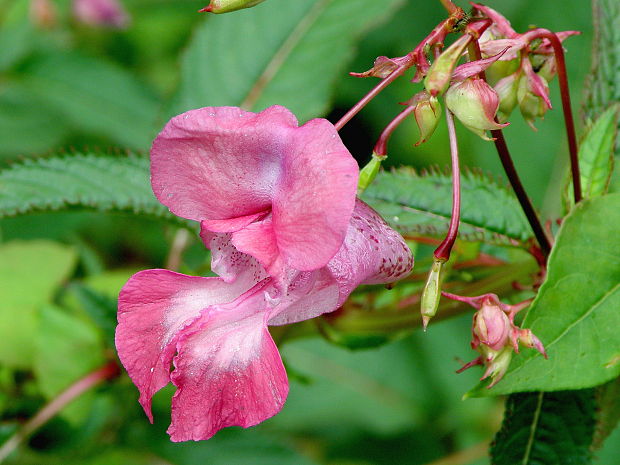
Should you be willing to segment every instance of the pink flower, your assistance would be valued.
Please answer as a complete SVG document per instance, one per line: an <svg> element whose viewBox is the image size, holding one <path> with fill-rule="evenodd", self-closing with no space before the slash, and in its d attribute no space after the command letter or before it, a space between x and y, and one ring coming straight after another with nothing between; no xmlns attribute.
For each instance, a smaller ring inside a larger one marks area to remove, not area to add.
<svg viewBox="0 0 620 465"><path fill-rule="evenodd" d="M327 120L312 120L299 128L293 114L281 107L271 107L257 115L234 108L207 108L188 112L173 119L156 139L151 152L152 185L157 197L175 213L201 222L203 242L212 250L212 269L219 277L192 277L165 270L145 270L134 275L121 290L116 343L120 358L140 392L140 402L152 422L151 396L171 381L178 388L172 400L172 421L169 432L173 441L208 439L220 429L232 425L251 427L279 412L288 394L288 381L276 346L266 327L298 322L339 308L358 284L388 283L404 277L411 269L414 259L400 235L387 226L375 211L355 198L357 166Z"/></svg>
<svg viewBox="0 0 620 465"><path fill-rule="evenodd" d="M73 12L78 21L92 26L118 28L121 29L128 26L130 19L128 14L121 4L116 0L73 0Z"/></svg>

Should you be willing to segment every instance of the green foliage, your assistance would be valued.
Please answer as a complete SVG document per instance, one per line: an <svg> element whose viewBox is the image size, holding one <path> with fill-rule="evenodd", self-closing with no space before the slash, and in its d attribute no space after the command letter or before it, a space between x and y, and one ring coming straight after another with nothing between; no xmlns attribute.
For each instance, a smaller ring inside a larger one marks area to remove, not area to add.
<svg viewBox="0 0 620 465"><path fill-rule="evenodd" d="M620 109L620 104L614 104L603 113L591 126L583 138L579 147L579 158L582 192L584 198L591 198L603 195L607 191L613 170L614 162L614 149L616 142L618 120ZM565 189L565 203L573 205L572 192L572 180Z"/></svg>
<svg viewBox="0 0 620 465"><path fill-rule="evenodd" d="M507 403L504 422L491 448L491 465L586 465L590 463L590 446L594 429L594 414L595 404L592 389L577 391L564 391L549 393L538 392L511 395Z"/></svg>
<svg viewBox="0 0 620 465"><path fill-rule="evenodd" d="M0 155L8 156L45 151L51 146L58 144L66 137L70 130L68 123L61 117L61 113L52 105L41 101L22 85L13 83L6 84L0 94L0 139L2 143L0 147Z"/></svg>
<svg viewBox="0 0 620 465"><path fill-rule="evenodd" d="M612 103L620 101L620 3L615 0L593 0L593 18L595 26L595 36L592 43L592 70L587 83L583 108L586 118L593 121ZM620 156L617 145L616 155Z"/></svg>
<svg viewBox="0 0 620 465"><path fill-rule="evenodd" d="M120 156L85 154L77 154L72 156L64 156L25 161L0 172L0 217L12 216L35 211L56 210L74 207L93 208L109 211L126 211L171 219L175 218L155 198L150 187L148 173L148 159L135 156Z"/></svg>
<svg viewBox="0 0 620 465"><path fill-rule="evenodd" d="M156 132L156 120L159 106L156 99L139 80L119 67L99 59L95 59L78 53L47 53L33 59L24 70L19 82L31 95L47 105L51 106L59 113L75 128L83 132L107 137L116 144L132 150L147 150Z"/></svg>
<svg viewBox="0 0 620 465"><path fill-rule="evenodd" d="M620 378L617 378L601 386L596 389L597 410L596 415L596 424L592 449L597 450L601 448L603 443L615 428L620 420Z"/></svg>
<svg viewBox="0 0 620 465"><path fill-rule="evenodd" d="M549 356L548 361L533 350L526 350L514 358L510 368L503 380L490 390L480 387L472 393L479 395L503 394L533 390L578 389L595 386L620 375L620 340L616 331L620 324L620 267L620 241L614 240L614 232L620 229L620 193L581 202L564 221L549 259L547 276L523 323L524 327L530 327L543 343Z"/></svg>
<svg viewBox="0 0 620 465"><path fill-rule="evenodd" d="M100 335L93 326L62 309L51 305L46 305L41 309L39 327L34 338L36 349L34 360L34 371L39 389L47 399L51 399L82 377L104 364L103 351L103 346ZM79 400L66 407L62 413L64 417L74 422L83 420L87 413L93 396L81 396Z"/></svg>
<svg viewBox="0 0 620 465"><path fill-rule="evenodd" d="M354 41L362 32L383 19L403 2L399 0L377 2L373 0L313 0L300 2L287 0L270 0L258 7L228 15L209 17L198 30L183 57L181 87L174 109L174 113L204 106L235 105L254 110L259 110L274 104L284 105L293 111L301 121L324 114L328 107L334 80L345 71L346 64L352 56Z"/></svg>
<svg viewBox="0 0 620 465"><path fill-rule="evenodd" d="M403 168L398 170L380 172L373 183L364 193L362 198L381 213L391 225L404 235L417 234L443 235L447 231L451 214L452 202L452 191L451 176L442 173L434 172L420 175L410 168ZM466 240L483 241L499 244L507 244L526 241L531 235L531 231L524 215L514 195L507 189L485 176L474 173L465 173L462 177L461 221L459 231L460 237Z"/></svg>
<svg viewBox="0 0 620 465"><path fill-rule="evenodd" d="M17 368L30 368L35 356L37 335L40 331L39 312L41 307L50 300L60 283L69 276L75 265L76 255L72 248L47 241L14 241L0 246L0 363Z"/></svg>

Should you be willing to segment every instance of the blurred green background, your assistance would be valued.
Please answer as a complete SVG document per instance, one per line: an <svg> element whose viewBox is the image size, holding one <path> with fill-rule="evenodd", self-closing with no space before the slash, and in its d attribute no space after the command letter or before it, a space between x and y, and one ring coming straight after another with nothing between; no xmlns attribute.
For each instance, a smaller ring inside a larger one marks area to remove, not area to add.
<svg viewBox="0 0 620 465"><path fill-rule="evenodd" d="M292 382L289 398L281 414L250 430L231 428L205 443L172 444L167 437L171 388L156 395L154 427L149 424L137 402L137 391L125 375L85 395L44 426L8 460L11 464L156 465L262 465L486 464L485 450L502 420L502 398L460 400L463 393L477 381L478 371L453 374L462 362L474 358L468 344L470 315L436 323L427 335L417 330L375 350L348 351L317 337L289 341L281 349ZM33 157L89 151L148 153L150 142L173 112L184 105L179 103L182 56L199 27L205 30L223 17L196 14L205 2L189 0L122 0L132 19L125 30L89 27L74 21L69 0L53 1L58 14L52 25L33 22L29 0L0 0L0 164L4 166ZM153 219L80 211L33 214L0 220L0 444L60 391L113 356L111 334L116 294L127 278L138 269L164 267L177 227ZM408 53L445 15L438 2L408 0L389 13L384 21L365 32L331 85L329 110L323 115L334 121L377 82L349 77L347 71L366 71L378 55L399 56ZM567 155L556 80L551 85L554 108L533 131L515 114L506 135L526 188L546 218L555 218L559 210L558 189L566 177ZM578 111L584 78L589 70L592 33L590 4L583 0L491 0L486 3L505 14L518 32L534 24L556 31L576 29L584 33L565 42L574 109ZM361 164L365 161L382 129L401 109L399 105L419 89L403 77L367 106L342 132L344 141ZM401 126L390 142L389 165L445 166L449 161L445 122L427 144L413 148L418 135L412 118ZM459 142L464 163L504 179L493 145L458 126ZM205 267L209 255L192 235L180 271L194 273ZM600 464L616 465L620 454L620 436L617 432L598 455ZM243 47L244 31L232 31L230 47ZM237 78L222 63L223 80ZM194 88L210 88L209 79Z"/></svg>

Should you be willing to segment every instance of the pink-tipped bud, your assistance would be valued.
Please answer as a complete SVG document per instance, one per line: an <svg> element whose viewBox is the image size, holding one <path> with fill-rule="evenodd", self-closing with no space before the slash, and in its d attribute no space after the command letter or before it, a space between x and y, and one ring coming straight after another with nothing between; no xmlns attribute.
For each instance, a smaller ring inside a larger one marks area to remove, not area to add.
<svg viewBox="0 0 620 465"><path fill-rule="evenodd" d="M486 135L486 130L491 130L500 129L508 125L507 123L502 124L495 122L495 116L499 107L499 99L497 93L482 79L472 78L452 85L448 90L445 97L445 101L448 108L466 127L484 139L491 140Z"/></svg>
<svg viewBox="0 0 620 465"><path fill-rule="evenodd" d="M238 10L252 7L259 4L265 0L211 0L208 6L198 11L201 12L209 12L217 14L225 13Z"/></svg>
<svg viewBox="0 0 620 465"><path fill-rule="evenodd" d="M530 80L524 77L525 78L520 79L517 93L517 97L520 110L523 117L532 129L536 130L534 123L535 118L543 118L549 107L543 98L535 93ZM539 76L538 79L542 82L548 93L548 85L545 79Z"/></svg>
<svg viewBox="0 0 620 465"><path fill-rule="evenodd" d="M518 91L520 79L520 73L516 72L498 81L494 88L499 98L499 105L496 117L500 123L505 123L518 103Z"/></svg>
<svg viewBox="0 0 620 465"><path fill-rule="evenodd" d="M104 27L122 29L128 26L130 19L128 14L118 0L74 0L73 5L73 11L74 15L78 21L84 24L96 27Z"/></svg>
<svg viewBox="0 0 620 465"><path fill-rule="evenodd" d="M424 82L425 87L429 94L434 97L440 96L447 90L451 80L453 72L459 60L465 49L472 39L470 35L463 35L458 39L439 56L434 62L429 70Z"/></svg>
<svg viewBox="0 0 620 465"><path fill-rule="evenodd" d="M522 329L514 324L514 315L529 305L531 300L512 305L501 303L496 294L487 294L475 297L466 297L443 292L444 297L467 303L479 310L474 314L472 328L472 348L480 353L479 357L463 366L458 372L476 365L484 365L486 369L481 379L491 377L492 382L486 387L490 388L499 382L506 372L510 363L513 352L519 353L519 343L529 348L536 348L546 359L547 357L543 344L529 329Z"/></svg>
<svg viewBox="0 0 620 465"><path fill-rule="evenodd" d="M472 328L474 339L478 339L479 343L483 344L494 350L500 350L505 346L509 338L510 332L512 326L507 315L498 305L494 305L492 302L486 301L478 312L474 316Z"/></svg>
<svg viewBox="0 0 620 465"><path fill-rule="evenodd" d="M534 348L546 358L548 358L544 347L541 341L534 335L530 329L517 329L516 336L516 341L521 344L528 348Z"/></svg>
<svg viewBox="0 0 620 465"><path fill-rule="evenodd" d="M426 91L421 91L413 96L406 104L409 105L414 106L414 114L416 122L420 132L420 138L414 146L418 146L428 140L434 132L441 118L441 106L437 98L433 97Z"/></svg>

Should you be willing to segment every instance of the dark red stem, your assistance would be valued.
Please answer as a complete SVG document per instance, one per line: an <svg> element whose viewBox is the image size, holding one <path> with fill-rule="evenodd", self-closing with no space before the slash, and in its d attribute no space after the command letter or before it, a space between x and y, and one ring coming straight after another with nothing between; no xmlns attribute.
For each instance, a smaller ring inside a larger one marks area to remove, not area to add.
<svg viewBox="0 0 620 465"><path fill-rule="evenodd" d="M437 248L434 253L435 258L439 260L446 261L450 259L450 254L457 237L460 219L460 172L458 150L458 146L453 116L451 112L446 107L446 118L450 143L450 148L452 167L453 193L453 198L452 213L448 231L446 237Z"/></svg>
<svg viewBox="0 0 620 465"><path fill-rule="evenodd" d="M575 203L578 203L582 199L580 172L579 168L578 153L574 122L571 105L568 81L563 47L557 35L547 29L537 28L524 33L523 37L529 42L537 38L543 38L549 40L553 49L557 64L557 70L567 136L569 148L571 169L573 184L573 192Z"/></svg>
<svg viewBox="0 0 620 465"><path fill-rule="evenodd" d="M539 244L541 251L546 259L550 252L551 246L536 212L528 196L517 172L513 162L511 156L501 129L491 131L492 136L501 162L508 179L535 236ZM470 44L470 51L477 61L481 58L481 53L477 39ZM486 76L483 70L478 76L486 81Z"/></svg>
<svg viewBox="0 0 620 465"><path fill-rule="evenodd" d="M408 106L402 111L388 124L382 132L374 148L373 152L379 156L383 156L387 155L387 144L392 134L397 127L415 110L415 106L411 105L412 106Z"/></svg>
<svg viewBox="0 0 620 465"><path fill-rule="evenodd" d="M501 129L491 131L500 160L506 174L536 238L543 254L546 260L551 250L551 246L540 221L519 177L513 162Z"/></svg>

